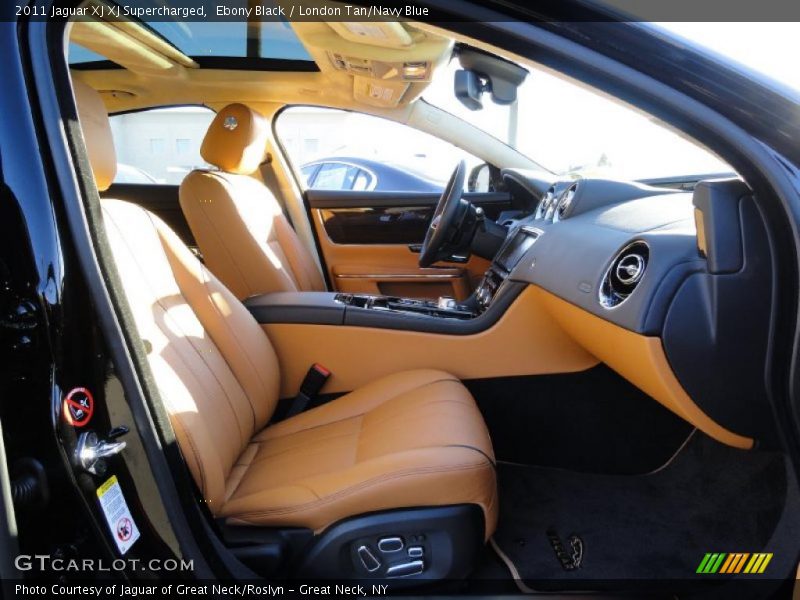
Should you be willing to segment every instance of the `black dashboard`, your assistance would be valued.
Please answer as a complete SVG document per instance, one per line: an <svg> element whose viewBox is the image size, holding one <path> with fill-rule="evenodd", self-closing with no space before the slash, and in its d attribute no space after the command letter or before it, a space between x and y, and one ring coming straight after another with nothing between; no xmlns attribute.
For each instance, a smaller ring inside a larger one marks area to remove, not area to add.
<svg viewBox="0 0 800 600"><path fill-rule="evenodd" d="M768 230L751 190L739 178L699 182L691 192L646 186L638 183L595 179L570 180L544 185L541 179L516 170L502 172L513 194L530 196L523 201L530 206L530 215L513 223L506 241L483 283L494 284L496 294L508 285L533 284L571 304L633 333L660 338L669 364L683 388L702 410L721 425L764 441L772 437L764 380L774 283ZM491 297L482 299L485 306L491 305ZM514 256L513 266L503 257Z"/></svg>
<svg viewBox="0 0 800 600"><path fill-rule="evenodd" d="M509 280L534 284L592 313L638 333L655 334L660 331L666 306L659 299L670 294L670 282L676 285L685 274L702 267L703 263L697 249L692 194L628 182L598 179L559 181L547 187L541 194L533 214L515 223L509 235L509 241L535 230L538 236L511 269L505 264ZM524 176L519 172L507 171L504 176L519 179Z"/></svg>

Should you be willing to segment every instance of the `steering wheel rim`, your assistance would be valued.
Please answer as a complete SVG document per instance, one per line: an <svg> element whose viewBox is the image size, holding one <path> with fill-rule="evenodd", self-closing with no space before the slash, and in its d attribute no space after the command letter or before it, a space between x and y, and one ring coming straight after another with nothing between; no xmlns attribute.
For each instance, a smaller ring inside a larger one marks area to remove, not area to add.
<svg viewBox="0 0 800 600"><path fill-rule="evenodd" d="M419 263L420 267L428 267L445 257L447 253L442 252L448 241L452 238L453 230L456 225L454 221L458 213L458 208L463 192L467 169L465 160L460 160L451 175L433 214L420 251Z"/></svg>

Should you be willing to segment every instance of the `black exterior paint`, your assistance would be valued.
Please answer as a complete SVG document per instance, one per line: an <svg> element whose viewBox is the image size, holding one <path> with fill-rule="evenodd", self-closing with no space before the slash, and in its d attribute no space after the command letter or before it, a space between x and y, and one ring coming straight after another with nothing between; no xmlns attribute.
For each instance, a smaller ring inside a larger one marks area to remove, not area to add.
<svg viewBox="0 0 800 600"><path fill-rule="evenodd" d="M19 548L21 554L101 560L107 565L119 556L98 504L96 490L110 475L116 475L142 537L125 556L144 560L174 558L178 556L165 540L173 538L166 509L152 510L161 500L152 483L153 475L130 417L130 410L109 354L105 335L88 288L67 222L55 166L48 150L30 67L25 26L0 21L0 73L6 86L0 97L0 108L15 117L0 120L0 198L1 202L0 287L0 387L0 409L12 479L15 465L20 459L34 459L43 465L47 487L46 499L35 503L15 503ZM91 429L103 438L118 425L130 426L125 453L107 460L107 473L95 477L76 468L73 457L78 434ZM67 424L62 417L62 401L67 392L74 387L88 387L95 399L94 417L80 429ZM84 572L67 577L61 572L31 570L24 575L41 583L110 576L107 572ZM146 570L129 569L111 576L136 578L153 575ZM22 578L12 565L8 577Z"/></svg>

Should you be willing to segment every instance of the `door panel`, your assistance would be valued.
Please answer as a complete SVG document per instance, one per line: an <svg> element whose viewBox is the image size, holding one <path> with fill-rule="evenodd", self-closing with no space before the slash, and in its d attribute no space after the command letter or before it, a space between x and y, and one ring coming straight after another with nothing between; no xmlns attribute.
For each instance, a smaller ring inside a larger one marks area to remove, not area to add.
<svg viewBox="0 0 800 600"><path fill-rule="evenodd" d="M463 301L469 294L488 268L489 262L473 255L466 263L441 263L434 268L421 269L418 264L418 253L413 251L411 246L422 242L433 211L439 199L439 194L396 192L364 192L307 190L306 198L315 230L332 285L337 291L428 298L449 295ZM496 218L502 211L512 209L509 194L492 193L488 194L464 194L465 198L482 207L490 218Z"/></svg>
<svg viewBox="0 0 800 600"><path fill-rule="evenodd" d="M334 244L413 244L424 238L425 231L430 221L432 208L428 207L408 207L343 208L319 209L326 232Z"/></svg>

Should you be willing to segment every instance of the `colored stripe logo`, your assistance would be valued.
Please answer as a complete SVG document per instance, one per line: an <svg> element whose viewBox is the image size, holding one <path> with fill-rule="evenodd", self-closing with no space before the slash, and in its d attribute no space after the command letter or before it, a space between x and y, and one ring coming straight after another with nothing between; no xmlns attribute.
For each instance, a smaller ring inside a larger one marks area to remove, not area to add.
<svg viewBox="0 0 800 600"><path fill-rule="evenodd" d="M750 574L763 574L773 557L773 553L706 553L695 572L699 574L737 574L741 573Z"/></svg>

